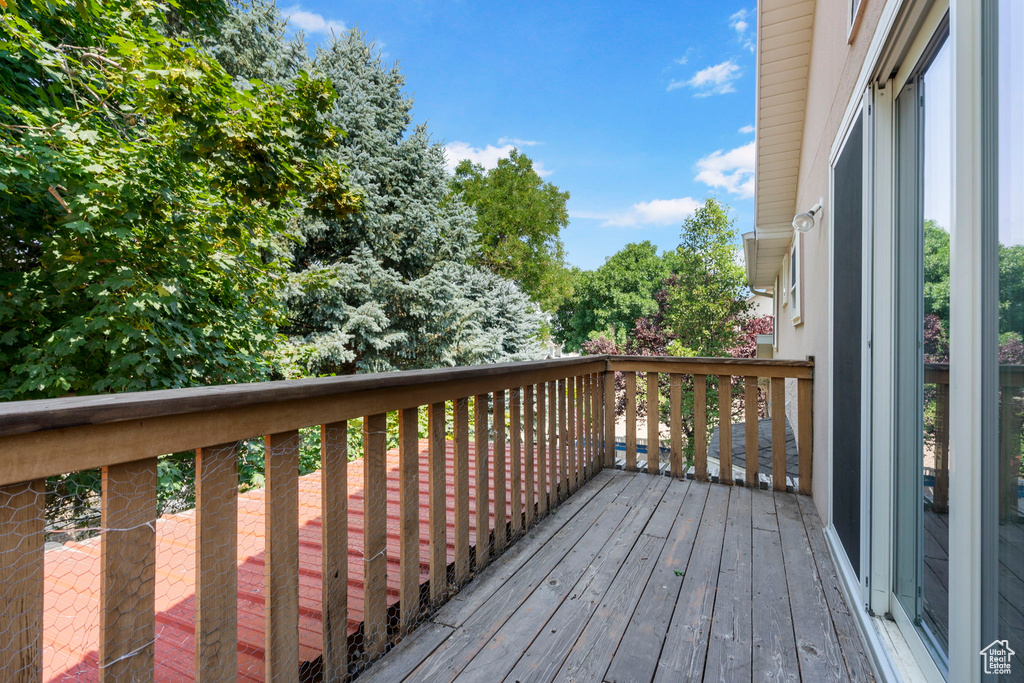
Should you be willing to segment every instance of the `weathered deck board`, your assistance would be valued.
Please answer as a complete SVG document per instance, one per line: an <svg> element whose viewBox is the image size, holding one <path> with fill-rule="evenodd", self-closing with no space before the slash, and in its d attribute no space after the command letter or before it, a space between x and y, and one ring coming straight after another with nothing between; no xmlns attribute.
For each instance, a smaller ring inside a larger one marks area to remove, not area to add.
<svg viewBox="0 0 1024 683"><path fill-rule="evenodd" d="M726 599L716 601L709 646L705 664L704 679L714 681L750 680L752 675L751 662L752 636L751 630L752 598L752 529L751 490L737 487L731 491L723 551L719 570L718 589Z"/></svg>
<svg viewBox="0 0 1024 683"><path fill-rule="evenodd" d="M754 490L605 469L478 575L470 584L359 679L375 681L512 681L766 680L873 680L853 616L843 599L811 499L791 493Z"/></svg>
<svg viewBox="0 0 1024 683"><path fill-rule="evenodd" d="M799 681L800 677L791 609L786 580L782 547L775 507L775 495L767 491L752 490L752 542L754 562L752 576L752 633L753 681Z"/></svg>
<svg viewBox="0 0 1024 683"><path fill-rule="evenodd" d="M682 498L682 507L675 519L668 538L606 675L609 680L649 680L653 678L691 554L710 484L675 480L670 488L671 498Z"/></svg>

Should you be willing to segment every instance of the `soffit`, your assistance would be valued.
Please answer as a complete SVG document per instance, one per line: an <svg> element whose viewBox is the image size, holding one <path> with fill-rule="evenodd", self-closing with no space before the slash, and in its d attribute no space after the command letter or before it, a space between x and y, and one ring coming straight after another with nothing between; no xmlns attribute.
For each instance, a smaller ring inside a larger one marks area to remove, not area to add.
<svg viewBox="0 0 1024 683"><path fill-rule="evenodd" d="M752 286L771 287L792 238L791 223L795 210L813 27L814 0L760 0L758 12L755 187L755 239L744 244L754 258L748 259L748 277Z"/></svg>

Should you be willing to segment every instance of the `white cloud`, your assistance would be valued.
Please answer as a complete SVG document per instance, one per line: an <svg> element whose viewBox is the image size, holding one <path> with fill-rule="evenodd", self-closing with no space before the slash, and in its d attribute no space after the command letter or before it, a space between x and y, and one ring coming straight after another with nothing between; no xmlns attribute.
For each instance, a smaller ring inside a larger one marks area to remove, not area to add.
<svg viewBox="0 0 1024 683"><path fill-rule="evenodd" d="M696 210L703 203L690 197L684 197L675 199L658 199L634 204L629 210L620 212L585 212L571 211L570 216L574 218L601 220L604 227L635 227L660 226L680 224Z"/></svg>
<svg viewBox="0 0 1024 683"><path fill-rule="evenodd" d="M733 84L743 73L739 66L731 59L719 64L700 70L690 79L686 81L673 80L666 89L670 91L687 86L696 90L696 96L700 97L735 92Z"/></svg>
<svg viewBox="0 0 1024 683"><path fill-rule="evenodd" d="M737 38L748 51L754 52L756 46L753 37L746 32L751 27L748 20L753 11L746 9L742 9L730 16L729 24L737 33Z"/></svg>
<svg viewBox="0 0 1024 683"><path fill-rule="evenodd" d="M741 127L738 132L742 134L750 134L755 132L755 128L754 125L746 125Z"/></svg>
<svg viewBox="0 0 1024 683"><path fill-rule="evenodd" d="M674 59L674 63L681 65L686 65L688 62L688 57L685 55L675 60Z"/></svg>
<svg viewBox="0 0 1024 683"><path fill-rule="evenodd" d="M508 145L510 144L519 147L524 147L535 146L541 144L540 142L515 138L503 137L498 140L498 145Z"/></svg>
<svg viewBox="0 0 1024 683"><path fill-rule="evenodd" d="M455 141L445 145L446 167L449 173L453 173L459 162L466 159L489 170L496 167L499 159L506 158L517 145L511 144L506 144L498 146L488 145L482 148L476 148L465 142ZM533 169L539 176L544 177L551 175L554 171L547 170L541 162L533 160ZM506 139L502 137L499 144Z"/></svg>
<svg viewBox="0 0 1024 683"><path fill-rule="evenodd" d="M343 22L326 18L320 14L304 10L297 4L283 9L282 13L290 25L296 29L312 34L321 34L328 35L332 33L339 34L344 32L348 29Z"/></svg>
<svg viewBox="0 0 1024 683"><path fill-rule="evenodd" d="M711 187L723 189L742 198L753 197L754 190L755 142L751 142L728 151L718 150L698 160L696 167L699 172L694 179Z"/></svg>

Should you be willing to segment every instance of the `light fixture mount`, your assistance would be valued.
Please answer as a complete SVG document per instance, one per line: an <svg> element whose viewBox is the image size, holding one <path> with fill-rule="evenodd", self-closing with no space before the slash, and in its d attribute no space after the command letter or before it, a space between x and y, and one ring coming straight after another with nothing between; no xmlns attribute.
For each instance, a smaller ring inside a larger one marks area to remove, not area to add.
<svg viewBox="0 0 1024 683"><path fill-rule="evenodd" d="M817 204L808 211L796 214L793 219L792 224L793 228L799 232L806 233L813 229L816 223L816 215L822 208L824 198L820 198Z"/></svg>

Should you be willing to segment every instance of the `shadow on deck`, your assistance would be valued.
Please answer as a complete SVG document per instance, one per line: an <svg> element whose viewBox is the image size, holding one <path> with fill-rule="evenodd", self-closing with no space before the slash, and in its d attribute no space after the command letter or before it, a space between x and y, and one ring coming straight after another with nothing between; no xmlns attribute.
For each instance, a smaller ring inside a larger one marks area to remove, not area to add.
<svg viewBox="0 0 1024 683"><path fill-rule="evenodd" d="M362 676L360 680L387 681L516 681L873 680L858 629L842 596L813 502L805 496L605 470L577 492Z"/></svg>

